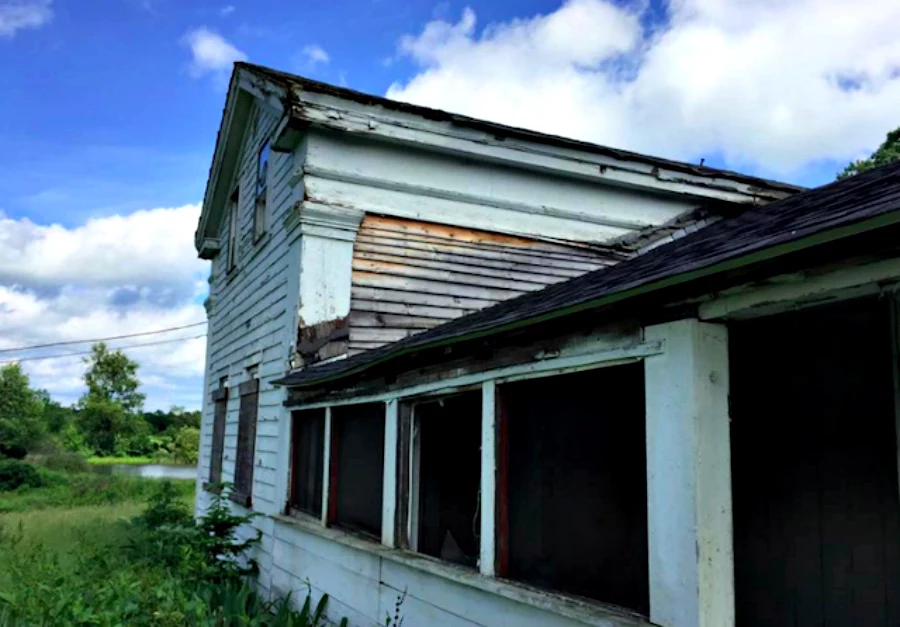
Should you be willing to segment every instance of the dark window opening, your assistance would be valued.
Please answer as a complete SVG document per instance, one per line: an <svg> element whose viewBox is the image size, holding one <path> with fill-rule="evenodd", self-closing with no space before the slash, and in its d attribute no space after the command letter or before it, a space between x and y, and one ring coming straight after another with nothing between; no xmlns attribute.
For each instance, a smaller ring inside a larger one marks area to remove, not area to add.
<svg viewBox="0 0 900 627"><path fill-rule="evenodd" d="M501 441L498 495L498 567L502 576L550 589L580 595L647 614L649 610L647 536L645 424L643 364L633 364L507 384L500 387L499 437Z"/></svg>
<svg viewBox="0 0 900 627"><path fill-rule="evenodd" d="M252 379L240 385L240 400L238 434L233 491L230 497L235 501L246 506L250 506L252 493L255 455L255 445L257 425L259 379Z"/></svg>
<svg viewBox="0 0 900 627"><path fill-rule="evenodd" d="M331 424L332 448L329 503L329 522L350 530L360 531L381 538L385 416L384 403L371 403L331 408Z"/></svg>
<svg viewBox="0 0 900 627"><path fill-rule="evenodd" d="M292 412L292 438L290 507L317 517L321 517L323 494L324 456L325 408Z"/></svg>
<svg viewBox="0 0 900 627"><path fill-rule="evenodd" d="M480 490L481 392L476 391L415 405L415 411L419 442L419 488L418 551L445 560L473 567L477 565L479 550L480 522L479 494Z"/></svg>
<svg viewBox="0 0 900 627"><path fill-rule="evenodd" d="M900 625L900 500L898 496L895 391L889 310L884 300L864 299L728 325L731 381L731 432L736 624L740 627L852 627L883 627Z"/></svg>
<svg viewBox="0 0 900 627"><path fill-rule="evenodd" d="M214 415L212 435L212 442L209 475L209 484L219 484L222 480L222 472L225 430L226 424L228 391L222 380L220 386L212 395L214 402Z"/></svg>

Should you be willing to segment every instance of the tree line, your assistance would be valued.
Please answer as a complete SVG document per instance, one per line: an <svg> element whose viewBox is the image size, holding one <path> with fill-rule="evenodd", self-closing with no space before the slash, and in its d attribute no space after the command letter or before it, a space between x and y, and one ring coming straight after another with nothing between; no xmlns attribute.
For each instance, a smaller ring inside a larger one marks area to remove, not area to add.
<svg viewBox="0 0 900 627"><path fill-rule="evenodd" d="M200 412L173 405L168 411L144 411L145 394L140 393L139 364L129 358L120 350L111 350L103 343L93 344L90 356L84 359L87 367L84 376L86 391L74 405L66 406L52 399L47 390L31 388L29 377L16 361L0 367L0 456L20 458L30 454L51 454L58 451L76 452L88 456L148 457L180 463L196 463L199 445Z"/></svg>

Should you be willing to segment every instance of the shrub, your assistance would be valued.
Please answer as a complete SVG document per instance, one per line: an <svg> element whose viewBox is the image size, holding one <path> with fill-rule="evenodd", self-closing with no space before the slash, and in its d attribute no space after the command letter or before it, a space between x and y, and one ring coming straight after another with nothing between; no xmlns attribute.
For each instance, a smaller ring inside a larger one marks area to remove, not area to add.
<svg viewBox="0 0 900 627"><path fill-rule="evenodd" d="M91 471L90 466L84 456L78 453L66 451L56 451L35 457L35 462L48 469L55 471L69 473L83 473Z"/></svg>
<svg viewBox="0 0 900 627"><path fill-rule="evenodd" d="M0 491L9 491L16 490L23 486L30 487L39 487L46 484L36 468L31 464L20 460L12 459L0 459Z"/></svg>

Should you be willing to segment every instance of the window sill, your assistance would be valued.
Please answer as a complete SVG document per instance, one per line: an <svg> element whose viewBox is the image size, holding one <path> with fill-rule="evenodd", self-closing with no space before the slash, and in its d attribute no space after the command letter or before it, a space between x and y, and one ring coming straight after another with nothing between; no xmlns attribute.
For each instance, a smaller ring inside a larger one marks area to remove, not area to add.
<svg viewBox="0 0 900 627"><path fill-rule="evenodd" d="M366 536L324 526L309 516L295 517L281 514L270 517L275 520L329 540L366 552L419 571L558 615L589 625L600 627L652 627L648 618L625 609L582 598L570 596L503 579L487 577L472 569L440 560L429 556L385 546Z"/></svg>
<svg viewBox="0 0 900 627"><path fill-rule="evenodd" d="M251 496L233 491L229 493L227 498L231 501L246 508L250 508L252 503Z"/></svg>

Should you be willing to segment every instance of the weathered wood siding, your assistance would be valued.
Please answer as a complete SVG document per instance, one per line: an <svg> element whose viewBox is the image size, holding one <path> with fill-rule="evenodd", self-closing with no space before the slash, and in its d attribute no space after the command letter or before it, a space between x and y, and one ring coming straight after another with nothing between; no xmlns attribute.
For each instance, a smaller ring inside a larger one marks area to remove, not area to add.
<svg viewBox="0 0 900 627"><path fill-rule="evenodd" d="M222 481L233 483L236 459L240 398L236 387L248 380L247 367L259 365L259 403L253 476L253 510L274 511L279 505L275 494L279 425L283 418L283 391L269 383L282 375L288 366L286 342L293 324L286 302L289 248L285 241L284 220L292 204L291 189L287 184L294 155L272 152L270 156L270 172L265 235L254 244L252 229L257 153L260 145L272 133L280 118L268 109L257 106L251 114L233 187L240 185L236 268L227 272L229 215L219 229L223 247L211 264L207 370L198 474L204 479L209 476L214 410L210 395L224 376L233 392L228 398L222 470ZM266 533L256 554L262 569L260 583L267 588L271 563L272 536ZM210 494L200 491L197 501L197 511L205 510Z"/></svg>
<svg viewBox="0 0 900 627"><path fill-rule="evenodd" d="M486 231L370 214L364 218L354 246L349 350L351 354L380 346L507 299L586 273L617 261L622 256L596 247L569 245L495 233Z"/></svg>

